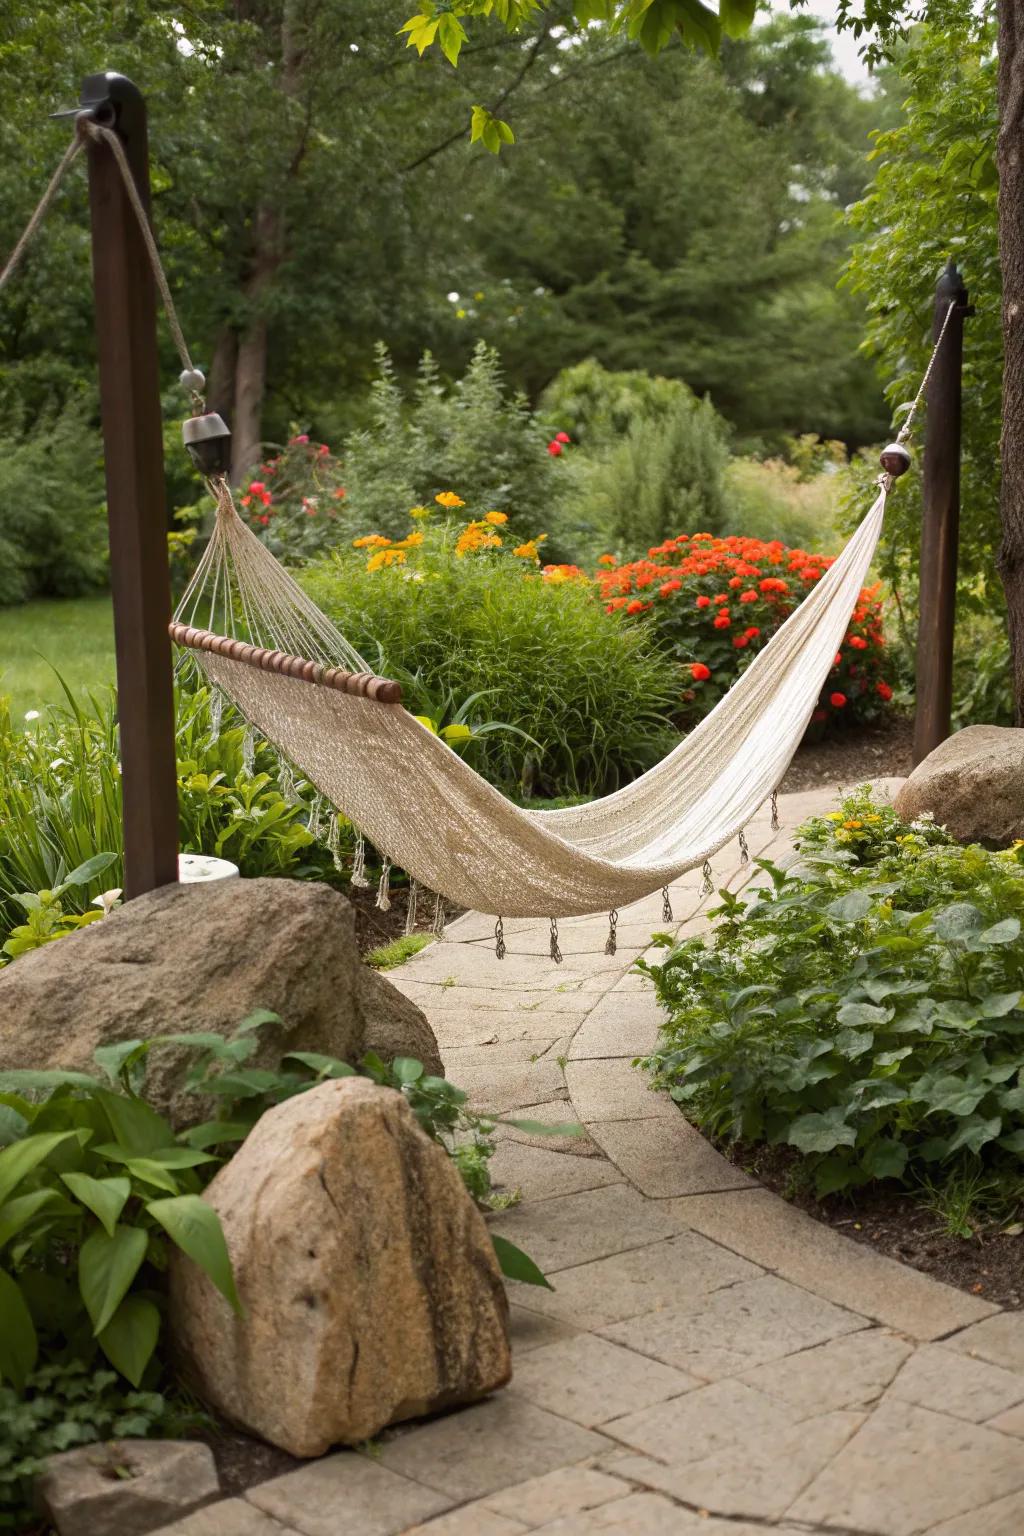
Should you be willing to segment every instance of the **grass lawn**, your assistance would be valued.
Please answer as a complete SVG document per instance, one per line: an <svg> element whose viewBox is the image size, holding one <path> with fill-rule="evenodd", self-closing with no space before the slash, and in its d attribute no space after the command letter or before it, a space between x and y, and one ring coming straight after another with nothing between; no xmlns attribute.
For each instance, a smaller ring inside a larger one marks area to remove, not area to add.
<svg viewBox="0 0 1024 1536"><path fill-rule="evenodd" d="M10 695L13 720L20 721L28 711L65 701L54 667L77 696L115 680L112 611L109 594L90 598L40 600L17 606L0 608L0 694Z"/></svg>

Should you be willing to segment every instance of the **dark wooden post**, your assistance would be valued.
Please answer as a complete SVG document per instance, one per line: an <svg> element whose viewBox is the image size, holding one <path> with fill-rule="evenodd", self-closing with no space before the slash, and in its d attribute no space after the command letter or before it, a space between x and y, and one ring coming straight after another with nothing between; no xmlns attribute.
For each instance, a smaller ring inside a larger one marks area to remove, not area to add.
<svg viewBox="0 0 1024 1536"><path fill-rule="evenodd" d="M171 646L167 629L171 615L155 294L149 258L115 158L106 144L89 140L88 155L93 270L101 409L104 440L122 771L126 898L177 880L177 798ZM145 207L149 207L148 143L145 101L136 86L123 75L108 73L85 78L80 104L84 114L119 133Z"/></svg>
<svg viewBox="0 0 1024 1536"><path fill-rule="evenodd" d="M942 345L936 357L927 392L927 412L923 466L923 512L920 563L919 621L916 666L916 711L913 750L915 766L951 734L953 648L960 505L961 393L964 318L968 311L968 293L952 259L937 284L933 338L937 340L951 302L955 304Z"/></svg>

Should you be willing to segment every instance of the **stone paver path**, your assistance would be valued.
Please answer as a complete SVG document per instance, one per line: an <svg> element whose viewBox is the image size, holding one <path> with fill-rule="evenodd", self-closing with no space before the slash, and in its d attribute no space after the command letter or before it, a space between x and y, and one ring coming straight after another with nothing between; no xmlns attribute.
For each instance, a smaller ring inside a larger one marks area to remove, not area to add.
<svg viewBox="0 0 1024 1536"><path fill-rule="evenodd" d="M859 1536L1017 1536L1024 1534L1024 1315L1010 1314L858 1246L759 1188L709 1147L665 1097L650 1092L630 1059L654 1046L660 1014L646 981L630 969L663 924L659 896L620 913L617 955L605 956L606 920L583 918L560 924L563 965L550 963L546 922L506 922L507 958L493 957L492 920L470 913L390 979L428 1013L450 1075L482 1109L523 1112L551 1123L583 1122L588 1137L542 1139L506 1129L493 1163L496 1177L524 1198L493 1223L545 1267L555 1291L513 1285L514 1377L509 1388L483 1404L386 1435L370 1455L341 1451L167 1527L166 1536L510 1536L537 1531L549 1536L753 1535L828 1532ZM752 851L783 851L788 828L836 803L834 793L816 792L781 798L782 833L774 836L766 820L748 830ZM700 873L673 887L674 930L701 931ZM750 870L718 859L715 884L741 884Z"/></svg>

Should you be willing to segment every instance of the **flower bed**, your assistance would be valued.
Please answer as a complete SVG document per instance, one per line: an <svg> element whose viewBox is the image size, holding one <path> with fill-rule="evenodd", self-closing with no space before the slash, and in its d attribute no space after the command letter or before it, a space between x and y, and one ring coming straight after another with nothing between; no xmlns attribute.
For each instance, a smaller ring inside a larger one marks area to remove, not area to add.
<svg viewBox="0 0 1024 1536"><path fill-rule="evenodd" d="M713 707L779 626L822 577L835 558L786 547L783 542L685 533L649 550L646 558L619 565L611 554L601 557L598 581L608 612L645 619L655 626L664 647L689 671L680 711L683 724L693 724ZM886 677L886 656L878 585L864 589L813 715L813 725L821 729L841 721L863 723L877 718L893 695Z"/></svg>

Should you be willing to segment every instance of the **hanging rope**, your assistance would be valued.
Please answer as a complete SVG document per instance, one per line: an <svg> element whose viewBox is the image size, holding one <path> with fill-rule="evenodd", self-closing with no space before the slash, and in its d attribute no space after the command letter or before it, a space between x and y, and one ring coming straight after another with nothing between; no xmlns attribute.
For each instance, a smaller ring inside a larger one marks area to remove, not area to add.
<svg viewBox="0 0 1024 1536"><path fill-rule="evenodd" d="M48 185L0 274L0 291L4 287L17 268L26 250L44 219L55 198L68 169L83 147L83 140L77 135L70 144L55 170Z"/></svg>
<svg viewBox="0 0 1024 1536"><path fill-rule="evenodd" d="M896 442L902 444L906 442L910 435L914 419L923 399L941 346L952 316L958 305L958 301L954 298L949 304L917 392L911 404L902 426L897 433Z"/></svg>

